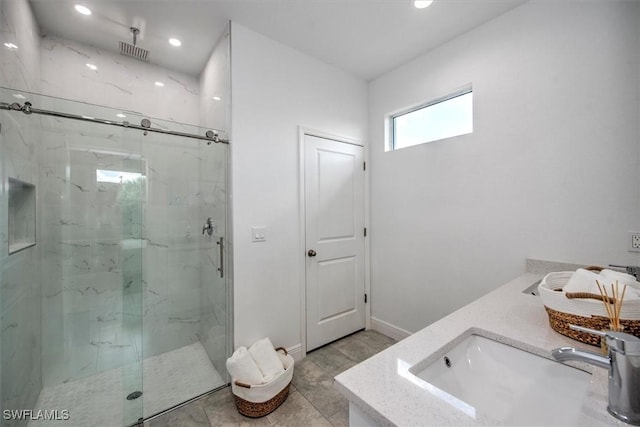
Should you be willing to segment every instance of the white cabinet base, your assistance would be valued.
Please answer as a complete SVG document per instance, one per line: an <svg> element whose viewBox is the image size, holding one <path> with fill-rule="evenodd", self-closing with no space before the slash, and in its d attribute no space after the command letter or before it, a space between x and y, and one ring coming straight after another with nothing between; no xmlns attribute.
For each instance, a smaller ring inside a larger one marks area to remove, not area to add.
<svg viewBox="0 0 640 427"><path fill-rule="evenodd" d="M365 414L362 410L352 403L350 401L349 406L349 427L377 427L380 425L374 421L369 415Z"/></svg>

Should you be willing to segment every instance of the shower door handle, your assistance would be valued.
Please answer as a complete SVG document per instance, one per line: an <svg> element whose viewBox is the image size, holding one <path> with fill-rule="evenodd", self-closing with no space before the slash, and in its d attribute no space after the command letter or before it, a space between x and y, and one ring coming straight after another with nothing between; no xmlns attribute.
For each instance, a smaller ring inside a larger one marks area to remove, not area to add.
<svg viewBox="0 0 640 427"><path fill-rule="evenodd" d="M220 237L217 243L219 246L219 265L218 270L220 274L220 277L223 278L224 276L224 238Z"/></svg>

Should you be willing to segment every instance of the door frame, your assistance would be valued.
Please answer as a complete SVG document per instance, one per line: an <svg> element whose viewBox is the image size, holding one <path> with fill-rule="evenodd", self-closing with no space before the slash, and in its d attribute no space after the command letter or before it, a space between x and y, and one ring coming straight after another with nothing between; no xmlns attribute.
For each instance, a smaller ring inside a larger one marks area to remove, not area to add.
<svg viewBox="0 0 640 427"><path fill-rule="evenodd" d="M370 259L370 251L369 238L371 234L369 224L369 172L370 168L368 148L363 142L354 138L338 135L305 127L299 126L299 145L298 174L299 206L299 255L300 277L300 337L301 349L300 360L306 357L307 349L306 294L306 204L305 181L305 135L328 139L339 142L363 147L363 155L366 166L364 173L364 225L367 230L367 235L364 239L364 267L365 293L369 296L364 308L365 314L365 329L370 329L371 325Z"/></svg>

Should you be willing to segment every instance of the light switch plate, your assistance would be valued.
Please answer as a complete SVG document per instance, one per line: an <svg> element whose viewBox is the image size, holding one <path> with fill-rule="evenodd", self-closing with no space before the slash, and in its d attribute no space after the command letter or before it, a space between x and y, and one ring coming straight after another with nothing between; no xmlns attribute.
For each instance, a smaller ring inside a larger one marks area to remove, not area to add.
<svg viewBox="0 0 640 427"><path fill-rule="evenodd" d="M255 226L251 228L252 232L252 242L265 242L266 240L266 227L264 226Z"/></svg>

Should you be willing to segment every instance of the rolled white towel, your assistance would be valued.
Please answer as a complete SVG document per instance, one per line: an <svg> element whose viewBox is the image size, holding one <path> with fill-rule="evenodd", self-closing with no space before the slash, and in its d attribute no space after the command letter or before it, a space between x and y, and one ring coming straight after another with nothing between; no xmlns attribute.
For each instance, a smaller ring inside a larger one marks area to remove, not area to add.
<svg viewBox="0 0 640 427"><path fill-rule="evenodd" d="M254 343L249 349L249 353L262 373L265 382L268 382L276 376L284 371L284 367L282 362L278 356L271 342L268 337L266 337Z"/></svg>
<svg viewBox="0 0 640 427"><path fill-rule="evenodd" d="M579 292L592 293L597 295L601 295L597 285L596 280L602 285L604 278L598 274L585 269L577 269L572 275L562 290L566 293L575 293Z"/></svg>
<svg viewBox="0 0 640 427"><path fill-rule="evenodd" d="M640 284L636 281L634 276L628 274L606 269L605 269L600 272L600 276L603 278L600 282L602 286L606 284L609 295L611 294L611 284L618 283L618 289L621 293L625 284L628 286L625 292L624 301L631 300L636 300L640 299Z"/></svg>
<svg viewBox="0 0 640 427"><path fill-rule="evenodd" d="M262 373L254 360L248 351L246 347L242 346L235 351L231 357L227 359L226 364L227 369L232 378L246 384L253 385L263 384L265 382Z"/></svg>
<svg viewBox="0 0 640 427"><path fill-rule="evenodd" d="M640 290L640 283L636 280L634 276L624 273L612 270L607 269L603 269L599 274L604 277L607 283L615 283L617 280L620 286L624 284L637 290Z"/></svg>

